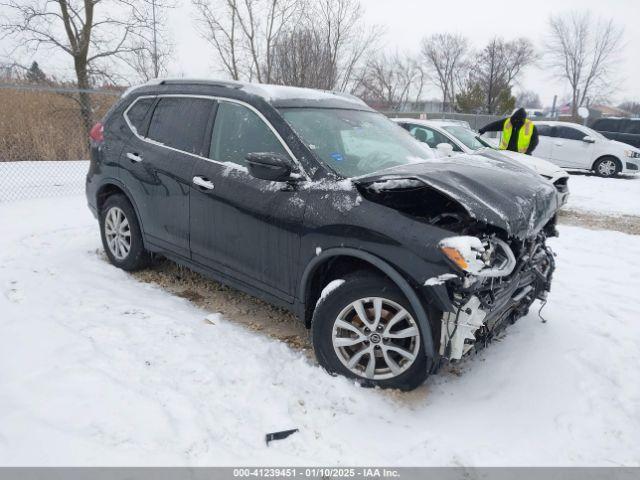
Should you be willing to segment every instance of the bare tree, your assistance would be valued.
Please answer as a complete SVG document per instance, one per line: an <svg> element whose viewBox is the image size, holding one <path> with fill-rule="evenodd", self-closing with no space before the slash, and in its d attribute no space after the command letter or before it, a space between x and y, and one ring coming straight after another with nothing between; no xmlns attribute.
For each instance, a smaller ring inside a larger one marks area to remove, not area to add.
<svg viewBox="0 0 640 480"><path fill-rule="evenodd" d="M334 88L337 77L337 68L333 61L329 45L323 41L322 33L318 29L305 27L281 35L275 45L273 56L273 65L272 80L277 84L330 90Z"/></svg>
<svg viewBox="0 0 640 480"><path fill-rule="evenodd" d="M396 110L408 101L413 94L417 100L421 94L424 83L424 74L418 63L409 56L396 53L391 56L382 54L370 60L366 67L365 73L360 82L360 86L357 92L364 100L381 108L392 110Z"/></svg>
<svg viewBox="0 0 640 480"><path fill-rule="evenodd" d="M640 102L636 101L625 101L618 105L618 109L619 108L626 111L630 113L636 117L640 117Z"/></svg>
<svg viewBox="0 0 640 480"><path fill-rule="evenodd" d="M166 75L168 70L168 65L173 55L174 46L170 40L167 27L169 11L177 6L173 0L137 0L138 6L132 10L135 17L135 23L139 25L132 43L134 47L130 55L124 58L126 62L136 73L143 82Z"/></svg>
<svg viewBox="0 0 640 480"><path fill-rule="evenodd" d="M272 82L273 52L278 37L294 20L294 16L299 15L301 2L296 0L192 0L198 13L197 24L202 37L209 43L228 74L235 80L246 79L250 80L254 79L262 83Z"/></svg>
<svg viewBox="0 0 640 480"><path fill-rule="evenodd" d="M82 121L86 132L90 130L93 119L89 91L95 78L109 78L109 60L120 59L136 50L131 41L140 25L136 23L133 0L46 0L9 0L0 4L6 8L9 13L0 25L4 37L11 37L18 42L18 46L34 52L42 48L54 49L71 57L75 74L77 86L80 90L78 97Z"/></svg>
<svg viewBox="0 0 640 480"><path fill-rule="evenodd" d="M277 83L312 86L345 91L355 88L360 71L365 62L366 53L370 50L380 33L379 27L366 27L363 21L363 13L359 0L192 0L198 13L197 24L202 36L208 41L227 74L236 80L253 80L263 83ZM317 70L314 74L314 61Z"/></svg>
<svg viewBox="0 0 640 480"><path fill-rule="evenodd" d="M535 92L529 90L525 90L520 92L516 95L516 105L520 107L529 108L542 108L542 103L539 95Z"/></svg>
<svg viewBox="0 0 640 480"><path fill-rule="evenodd" d="M617 51L621 45L623 36L623 30L615 25L612 20L602 20L594 21L589 12L582 13L572 12L567 14L550 17L549 24L550 32L546 47L548 54L548 65L555 71L556 75L569 83L571 90L572 115L576 117L578 108L584 105L586 100L596 92L602 94L602 89L611 88L612 72L615 65Z"/></svg>
<svg viewBox="0 0 640 480"><path fill-rule="evenodd" d="M456 80L460 75L465 65L465 58L468 48L468 41L463 36L446 33L435 34L422 40L421 49L422 58L431 74L431 79L441 92L442 96L442 111L444 111L447 104L453 105L455 97L455 86Z"/></svg>
<svg viewBox="0 0 640 480"><path fill-rule="evenodd" d="M378 39L382 34L382 28L376 25L372 26L366 25L363 18L364 12L359 0L318 0L311 3L312 7L305 9L306 15L306 21L308 25L316 24L322 34L322 41L329 46L331 61L336 71L336 79L333 90L348 91L352 93L357 90L364 68L368 61L368 55L374 49Z"/></svg>
<svg viewBox="0 0 640 480"><path fill-rule="evenodd" d="M525 67L535 62L536 56L530 41L526 39L519 39L507 42L498 38L493 38L477 55L470 68L472 77L478 82L485 93L485 109L488 114L496 113L498 104L504 105L510 103L506 97L507 90L509 96L513 84Z"/></svg>

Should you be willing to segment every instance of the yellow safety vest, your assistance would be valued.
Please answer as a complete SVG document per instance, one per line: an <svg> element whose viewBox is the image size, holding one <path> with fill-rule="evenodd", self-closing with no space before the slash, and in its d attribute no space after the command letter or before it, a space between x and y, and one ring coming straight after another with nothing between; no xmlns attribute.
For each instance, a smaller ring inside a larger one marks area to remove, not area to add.
<svg viewBox="0 0 640 480"><path fill-rule="evenodd" d="M532 137L533 131L533 122L527 119L525 119L523 127L519 131L517 142L517 149L519 153L526 153ZM513 127L510 118L507 118L504 123L501 141L499 147L500 150L507 150L511 136L513 131Z"/></svg>

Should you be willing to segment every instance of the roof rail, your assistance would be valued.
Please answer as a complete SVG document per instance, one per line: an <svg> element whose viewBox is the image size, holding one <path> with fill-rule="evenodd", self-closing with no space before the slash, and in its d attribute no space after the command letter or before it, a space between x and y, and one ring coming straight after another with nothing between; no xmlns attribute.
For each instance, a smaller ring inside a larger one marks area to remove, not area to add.
<svg viewBox="0 0 640 480"><path fill-rule="evenodd" d="M215 80L211 79L165 79L159 82L160 85L208 85L224 87L239 89L244 85L242 83L233 81Z"/></svg>

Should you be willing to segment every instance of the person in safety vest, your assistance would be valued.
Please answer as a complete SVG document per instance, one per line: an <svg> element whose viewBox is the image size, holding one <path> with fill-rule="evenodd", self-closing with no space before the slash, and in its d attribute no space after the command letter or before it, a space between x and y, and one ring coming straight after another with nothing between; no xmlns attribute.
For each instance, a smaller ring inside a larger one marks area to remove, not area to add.
<svg viewBox="0 0 640 480"><path fill-rule="evenodd" d="M519 108L509 117L488 124L478 130L480 135L490 131L501 131L502 135L499 150L509 150L530 155L535 149L538 144L538 134L535 125L527 118L527 114L525 108Z"/></svg>

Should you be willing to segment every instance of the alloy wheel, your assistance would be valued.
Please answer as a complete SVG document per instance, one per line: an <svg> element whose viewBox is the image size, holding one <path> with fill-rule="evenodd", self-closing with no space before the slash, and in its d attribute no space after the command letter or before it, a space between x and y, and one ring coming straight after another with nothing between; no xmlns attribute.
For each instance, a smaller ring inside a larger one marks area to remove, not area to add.
<svg viewBox="0 0 640 480"><path fill-rule="evenodd" d="M124 260L128 255L131 249L131 232L129 223L124 212L121 208L114 206L109 209L105 216L105 235L108 247L112 255L119 260Z"/></svg>
<svg viewBox="0 0 640 480"><path fill-rule="evenodd" d="M388 299L377 297L358 299L343 309L335 320L332 332L332 341L334 350L342 364L353 373L361 377L372 380L382 380L395 377L406 371L416 360L420 346L420 333L417 324L410 313L402 306Z"/></svg>
<svg viewBox="0 0 640 480"><path fill-rule="evenodd" d="M598 168L598 172L603 176L609 176L613 175L616 171L616 165L614 161L612 160L604 160L599 163Z"/></svg>

